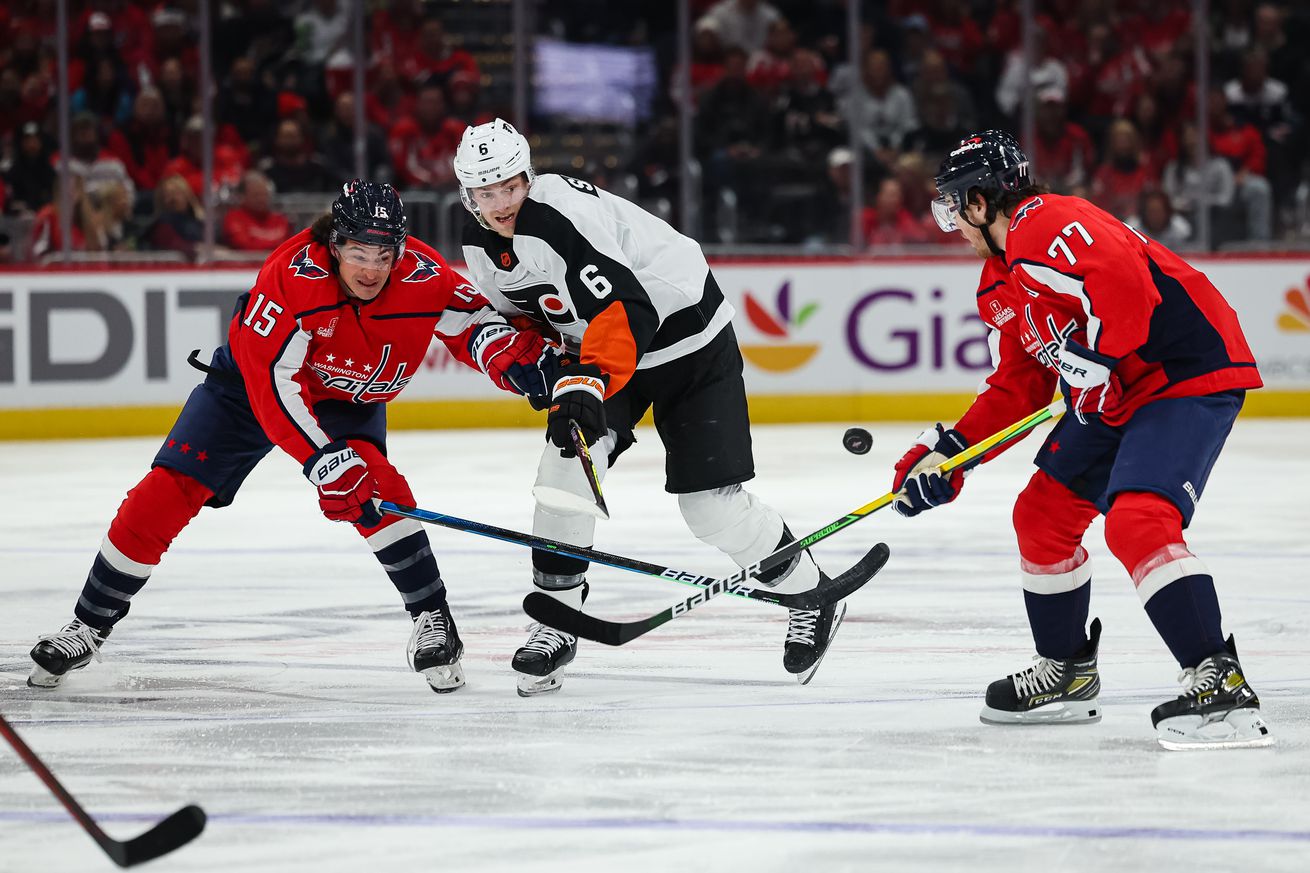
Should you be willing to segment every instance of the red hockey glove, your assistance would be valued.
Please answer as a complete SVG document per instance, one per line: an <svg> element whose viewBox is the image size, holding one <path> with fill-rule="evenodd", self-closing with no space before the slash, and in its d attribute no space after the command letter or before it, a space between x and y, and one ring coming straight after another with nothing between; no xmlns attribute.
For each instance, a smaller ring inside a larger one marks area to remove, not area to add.
<svg viewBox="0 0 1310 873"><path fill-rule="evenodd" d="M608 379L596 366L575 363L564 368L555 384L547 422L547 438L560 449L562 457L572 457L576 454L570 434L569 420L576 422L587 445L592 446L606 433L607 425L603 403Z"/></svg>
<svg viewBox="0 0 1310 873"><path fill-rule="evenodd" d="M519 330L504 324L492 324L480 330L471 340L470 349L474 360L499 388L517 394L540 398L547 398L558 373L561 349L547 340L534 330Z"/></svg>
<svg viewBox="0 0 1310 873"><path fill-rule="evenodd" d="M1088 416L1100 415L1114 409L1122 399L1122 391L1118 378L1113 372L1117 359L1102 355L1089 349L1081 343L1071 337L1066 339L1059 356L1059 366L1061 377L1061 389L1065 396L1067 406L1075 415L1080 424L1088 424Z"/></svg>
<svg viewBox="0 0 1310 873"><path fill-rule="evenodd" d="M343 440L337 440L320 449L304 466L304 474L317 487L321 511L330 520L359 524L366 528L373 528L382 522L382 515L373 500L376 490L376 484L363 459Z"/></svg>
<svg viewBox="0 0 1310 873"><path fill-rule="evenodd" d="M968 441L955 429L946 429L939 423L924 432L896 464L892 490L900 493L892 507L903 516L912 517L926 510L953 501L958 495L967 471L957 468L944 475L937 469L945 461L968 447Z"/></svg>

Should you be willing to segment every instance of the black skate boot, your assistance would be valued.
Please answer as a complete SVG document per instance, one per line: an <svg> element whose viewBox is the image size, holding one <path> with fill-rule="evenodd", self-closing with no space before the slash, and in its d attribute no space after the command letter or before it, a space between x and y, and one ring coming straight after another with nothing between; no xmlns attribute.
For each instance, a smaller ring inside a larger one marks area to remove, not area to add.
<svg viewBox="0 0 1310 873"><path fill-rule="evenodd" d="M113 628L95 628L75 618L56 633L41 636L29 655L35 664L27 681L28 686L39 688L56 688L67 673L85 667L92 659L100 660L99 650Z"/></svg>
<svg viewBox="0 0 1310 873"><path fill-rule="evenodd" d="M983 723L996 725L1057 723L1074 724L1099 722L1101 718L1098 701L1100 686L1097 658L1101 625L1098 618L1090 624L1088 644L1077 655L1065 661L1036 656L1034 666L989 685L980 719Z"/></svg>
<svg viewBox="0 0 1310 873"><path fill-rule="evenodd" d="M407 650L408 662L413 670L424 675L432 690L437 693L449 693L465 685L465 677L460 663L463 647L453 618L447 606L422 613L414 617L414 624Z"/></svg>
<svg viewBox="0 0 1310 873"><path fill-rule="evenodd" d="M816 673L828 648L846 613L846 604L842 602L813 611L790 609L787 634L785 641L783 663L788 672L796 675L800 685L808 684Z"/></svg>
<svg viewBox="0 0 1310 873"><path fill-rule="evenodd" d="M1180 697L1155 707L1151 716L1159 744L1169 750L1198 750L1271 746L1275 742L1259 712L1259 699L1244 677L1237 655L1234 639L1231 635L1227 641L1228 651L1205 658L1196 668L1183 670L1179 677L1184 689Z"/></svg>
<svg viewBox="0 0 1310 873"><path fill-rule="evenodd" d="M573 660L577 651L577 637L560 631L538 622L531 626L529 638L515 653L512 660L512 667L519 675L517 692L522 698L558 691L562 684L560 674L563 668ZM585 581L568 589L551 589L538 584L537 589L558 597L578 609L587 597L588 587ZM543 577L534 570L534 579L540 582Z"/></svg>

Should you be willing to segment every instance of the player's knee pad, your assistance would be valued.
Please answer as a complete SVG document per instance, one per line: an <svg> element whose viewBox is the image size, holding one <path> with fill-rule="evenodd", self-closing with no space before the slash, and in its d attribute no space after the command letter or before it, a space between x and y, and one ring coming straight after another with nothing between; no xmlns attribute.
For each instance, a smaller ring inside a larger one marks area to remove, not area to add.
<svg viewBox="0 0 1310 873"><path fill-rule="evenodd" d="M128 493L112 522L107 536L113 547L132 561L146 565L156 565L173 540L214 494L211 490L189 476L167 467L156 466Z"/></svg>
<svg viewBox="0 0 1310 873"><path fill-rule="evenodd" d="M1105 536L1107 546L1125 568L1136 578L1138 570L1146 559L1168 546L1177 546L1186 551L1183 537L1181 513L1173 503L1159 494L1144 492L1124 492L1116 496L1106 517Z"/></svg>
<svg viewBox="0 0 1310 873"><path fill-rule="evenodd" d="M698 539L723 551L743 566L751 563L775 550L782 536L784 522L778 512L738 485L678 495L679 506L688 528Z"/></svg>
<svg viewBox="0 0 1310 873"><path fill-rule="evenodd" d="M537 478L533 487L533 495L539 507L552 512L570 514L587 513L594 517L600 516L582 463L575 456L561 457L559 449L548 442L540 459ZM598 480L602 482L608 469L608 457L614 446L614 438L611 431L589 449Z"/></svg>
<svg viewBox="0 0 1310 873"><path fill-rule="evenodd" d="M1078 549L1087 527L1098 513L1095 505L1081 498L1046 473L1038 470L1013 504L1013 522L1021 557L1024 562L1037 566L1051 566L1070 560Z"/></svg>

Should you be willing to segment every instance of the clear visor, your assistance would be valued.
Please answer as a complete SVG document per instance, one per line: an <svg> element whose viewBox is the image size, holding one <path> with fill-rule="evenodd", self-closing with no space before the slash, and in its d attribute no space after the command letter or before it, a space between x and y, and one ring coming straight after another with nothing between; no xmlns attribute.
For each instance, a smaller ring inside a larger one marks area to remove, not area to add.
<svg viewBox="0 0 1310 873"><path fill-rule="evenodd" d="M941 195L933 200L931 205L933 217L940 229L944 232L954 232L957 228L958 209L956 199L950 195Z"/></svg>
<svg viewBox="0 0 1310 873"><path fill-rule="evenodd" d="M521 176L509 181L471 189L464 189L466 204L471 203L473 208L485 215L494 215L512 208L520 203L527 196L528 186Z"/></svg>
<svg viewBox="0 0 1310 873"><path fill-rule="evenodd" d="M380 246L371 246L352 243L336 248L337 259L342 262L361 268L383 271L388 271L393 267L395 252L393 248Z"/></svg>

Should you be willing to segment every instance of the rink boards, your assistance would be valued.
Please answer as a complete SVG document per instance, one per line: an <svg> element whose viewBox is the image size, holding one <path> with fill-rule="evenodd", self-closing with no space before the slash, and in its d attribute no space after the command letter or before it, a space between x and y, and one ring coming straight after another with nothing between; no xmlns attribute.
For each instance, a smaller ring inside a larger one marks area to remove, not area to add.
<svg viewBox="0 0 1310 873"><path fill-rule="evenodd" d="M753 420L760 422L923 419L963 410L990 368L984 328L974 309L978 262L971 259L935 259L718 261L713 268L725 295L738 311L734 323L743 352ZM223 339L235 299L255 280L254 269L193 269L189 270L49 270L0 274L0 438L150 434L164 432L200 375L185 363L190 350L201 349L203 360ZM1197 261L1236 308L1267 385L1248 399L1248 415L1310 416L1310 257L1206 258ZM401 401L391 405L390 420L396 428L518 426L532 422L528 406L495 390L481 374L461 366L437 343Z"/></svg>

